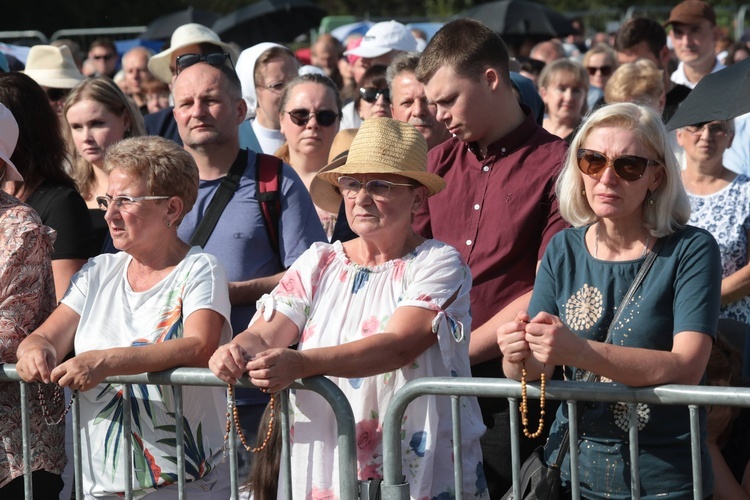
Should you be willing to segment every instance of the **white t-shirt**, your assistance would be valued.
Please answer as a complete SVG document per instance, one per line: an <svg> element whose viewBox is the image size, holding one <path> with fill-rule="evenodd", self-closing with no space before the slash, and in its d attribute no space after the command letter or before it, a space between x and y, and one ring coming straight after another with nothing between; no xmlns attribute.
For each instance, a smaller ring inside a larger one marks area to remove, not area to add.
<svg viewBox="0 0 750 500"><path fill-rule="evenodd" d="M249 121L255 134L257 140L260 145L262 153L273 155L286 141L285 137L280 130L268 129L260 125L257 119L254 118Z"/></svg>
<svg viewBox="0 0 750 500"><path fill-rule="evenodd" d="M342 118L340 122L340 130L350 129L353 128L357 129L361 127L363 121L360 117L356 108L355 107L355 102L353 101L344 106L342 109Z"/></svg>
<svg viewBox="0 0 750 500"><path fill-rule="evenodd" d="M62 302L81 316L74 343L76 353L118 347L140 346L182 338L184 321L196 310L207 309L218 312L225 318L220 344L231 340L230 307L225 271L215 258L194 246L182 260L164 279L145 292L134 292L127 280L127 269L132 257L125 253L100 255L92 259L74 276ZM142 497L159 486L177 481L174 390L172 386L130 385L134 498ZM123 413L122 384L99 384L95 389L79 393L81 418L86 428L81 432L83 456L83 487L86 495L105 497L124 492L124 455L128 449L122 435ZM226 414L225 388L183 386L186 479L193 480L207 475L221 460Z"/></svg>

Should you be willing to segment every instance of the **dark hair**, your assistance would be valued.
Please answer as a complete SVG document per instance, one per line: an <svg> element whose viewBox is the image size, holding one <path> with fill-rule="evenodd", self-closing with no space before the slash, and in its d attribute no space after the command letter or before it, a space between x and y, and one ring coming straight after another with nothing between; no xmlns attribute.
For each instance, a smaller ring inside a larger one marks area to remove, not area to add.
<svg viewBox="0 0 750 500"><path fill-rule="evenodd" d="M16 196L30 194L45 180L75 188L75 183L65 171L64 166L67 161L66 146L61 130L61 126L56 113L52 108L44 91L33 79L23 73L12 72L10 73L0 73L0 100L11 112L17 121L19 129L19 136L16 147L11 159L24 179L21 190Z"/></svg>
<svg viewBox="0 0 750 500"><path fill-rule="evenodd" d="M333 81L326 76L315 73L311 73L298 76L289 81L285 88L280 101L280 105L279 109L282 114L291 94L293 88L301 84L308 83L314 83L322 85L326 87L332 92L333 92L339 116L341 116L342 102L338 89Z"/></svg>
<svg viewBox="0 0 750 500"><path fill-rule="evenodd" d="M93 40L89 47L89 51L90 51L97 47L102 47L110 49L117 55L117 50L115 45L113 41L108 38L100 37Z"/></svg>
<svg viewBox="0 0 750 500"><path fill-rule="evenodd" d="M666 32L662 25L658 22L648 18L639 17L637 18L632 18L622 25L617 33L615 41L615 47L618 52L622 52L631 48L646 40L648 46L654 57L658 59L662 50L666 46L667 36Z"/></svg>
<svg viewBox="0 0 750 500"><path fill-rule="evenodd" d="M745 51L746 53L750 54L750 49L746 43L742 42L735 42L728 49L726 58L724 63L728 66L733 64L736 62L735 59L736 54L741 51Z"/></svg>
<svg viewBox="0 0 750 500"><path fill-rule="evenodd" d="M450 67L457 75L477 81L486 69L491 68L497 70L502 80L510 87L509 64L509 55L507 47L501 38L487 26L479 21L466 18L461 18L448 23L439 30L428 44L422 53L417 67L416 78L425 85L441 67Z"/></svg>
<svg viewBox="0 0 750 500"><path fill-rule="evenodd" d="M249 476L247 480L250 484L254 500L276 500L280 467L282 445L281 440L281 420L279 410L275 411L273 421L273 428L271 434L267 436L267 428L271 423L270 406L267 406L259 424L256 446L261 446L267 437L268 441L265 448L257 453L251 465Z"/></svg>

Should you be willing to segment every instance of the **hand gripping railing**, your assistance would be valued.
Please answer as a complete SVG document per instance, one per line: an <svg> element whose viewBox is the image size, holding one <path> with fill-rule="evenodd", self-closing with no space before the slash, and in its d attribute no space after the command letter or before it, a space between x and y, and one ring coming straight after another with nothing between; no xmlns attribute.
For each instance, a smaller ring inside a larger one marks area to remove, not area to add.
<svg viewBox="0 0 750 500"><path fill-rule="evenodd" d="M725 387L668 385L653 387L633 388L616 384L550 381L546 385L546 399L567 400L570 422L571 493L574 499L579 499L577 401L628 403L630 413L629 436L632 498L638 499L640 494L638 466L638 420L635 416L636 403L664 405L688 405L689 411L694 500L703 500L699 417L698 406L710 405L750 407L750 389ZM511 451L514 498L520 498L519 472L521 464L518 425L518 398L522 395L519 382L503 379L472 378L423 378L408 383L395 394L385 415L383 426L383 467L382 500L409 500L409 487L402 474L402 461L400 427L405 410L411 401L423 395L443 395L452 397L453 441L456 499L462 499L462 455L460 433L459 398L466 396L508 398L510 405ZM540 399L538 384L528 384L528 397ZM551 425L554 415L547 415L547 423Z"/></svg>
<svg viewBox="0 0 750 500"><path fill-rule="evenodd" d="M337 422L338 434L338 453L341 499L357 499L358 493L355 441L355 425L353 413L347 399L338 387L328 379L319 376L295 381L289 388L308 390L318 393L331 405ZM109 377L103 382L123 384L150 384L175 386L175 392L178 477L178 499L186 499L185 488L184 438L182 430L182 386L224 386L225 384L207 369L197 368L179 368L163 372ZM27 401L28 385L20 380L14 365L0 365L0 382L19 382L22 408L22 432L25 473L24 477L25 499L32 499L30 436ZM282 452L281 464L285 472L283 490L285 499L291 499L291 465L289 445L288 391L281 391ZM237 470L235 425L232 420L229 447L231 486L231 500L237 500L239 485ZM75 494L77 500L83 500L81 469L82 462L80 432L74 432ZM127 451L126 456L125 498L132 499L132 454ZM72 406L73 429L81 429L78 397ZM123 390L123 415L130 415L130 391ZM123 433L129 436L131 423L129 417L123 421ZM253 384L245 377L238 381L238 386L253 388ZM132 446L131 440L125 440L128 447Z"/></svg>

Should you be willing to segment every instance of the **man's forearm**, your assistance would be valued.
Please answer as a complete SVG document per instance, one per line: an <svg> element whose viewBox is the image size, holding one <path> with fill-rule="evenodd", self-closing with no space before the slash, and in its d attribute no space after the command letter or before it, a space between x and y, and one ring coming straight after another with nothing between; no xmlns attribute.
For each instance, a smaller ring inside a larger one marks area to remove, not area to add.
<svg viewBox="0 0 750 500"><path fill-rule="evenodd" d="M495 314L492 318L482 325L472 330L469 347L469 354L471 366L487 361L501 357L501 352L497 343L497 329L500 325L514 320L518 312L527 310L530 300L532 292L530 291L515 299L505 307Z"/></svg>
<svg viewBox="0 0 750 500"><path fill-rule="evenodd" d="M285 272L281 272L275 275L239 282L229 282L229 298L232 306L245 305L253 305L263 294L268 293L278 284Z"/></svg>

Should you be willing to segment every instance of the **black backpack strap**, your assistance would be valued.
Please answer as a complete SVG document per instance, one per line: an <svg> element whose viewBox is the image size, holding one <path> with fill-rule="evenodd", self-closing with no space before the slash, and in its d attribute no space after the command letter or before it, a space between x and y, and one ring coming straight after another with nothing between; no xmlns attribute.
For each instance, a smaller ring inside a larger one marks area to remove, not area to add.
<svg viewBox="0 0 750 500"><path fill-rule="evenodd" d="M279 224L281 213L281 196L282 160L274 156L258 153L256 169L256 197L258 201L271 247L278 256L283 269L284 265L280 252Z"/></svg>
<svg viewBox="0 0 750 500"><path fill-rule="evenodd" d="M246 149L241 149L228 173L222 180L209 204L201 221L190 239L190 245L194 246L197 245L203 248L210 237L219 219L231 198L237 190L243 173L246 167L248 159L248 153Z"/></svg>

